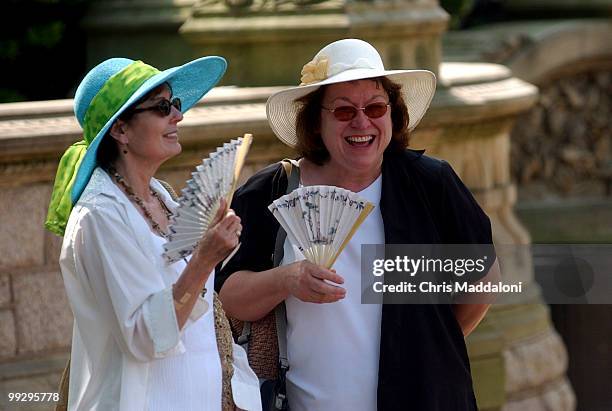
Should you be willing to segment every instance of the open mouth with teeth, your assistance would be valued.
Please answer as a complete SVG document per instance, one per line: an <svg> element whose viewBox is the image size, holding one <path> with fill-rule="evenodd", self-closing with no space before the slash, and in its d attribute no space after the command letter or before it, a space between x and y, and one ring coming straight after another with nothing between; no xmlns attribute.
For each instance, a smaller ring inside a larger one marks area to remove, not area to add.
<svg viewBox="0 0 612 411"><path fill-rule="evenodd" d="M345 141L352 146L361 147L369 146L374 142L375 138L373 135L362 135L358 136L351 136L345 137Z"/></svg>

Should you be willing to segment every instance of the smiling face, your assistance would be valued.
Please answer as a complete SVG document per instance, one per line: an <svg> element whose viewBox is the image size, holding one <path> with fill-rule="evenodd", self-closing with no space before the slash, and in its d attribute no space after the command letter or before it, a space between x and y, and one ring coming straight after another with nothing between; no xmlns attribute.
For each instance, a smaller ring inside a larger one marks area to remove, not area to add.
<svg viewBox="0 0 612 411"><path fill-rule="evenodd" d="M374 103L389 104L389 98L386 91L379 82L371 80L360 80L330 85L326 87L322 102L321 119L321 138L330 155L329 166L343 172L368 173L377 172L381 166L384 152L391 141L392 131L391 108L388 108L385 114L378 118L369 118L363 110L357 110L357 114L353 119L346 121L338 120L331 110L346 106L362 108Z"/></svg>
<svg viewBox="0 0 612 411"><path fill-rule="evenodd" d="M176 107L172 107L169 115L165 116L158 110L148 110L135 113L123 124L122 139L117 139L120 143L127 144L128 156L133 159L152 163L158 165L180 153L182 149L178 139L178 123L183 119L183 115ZM141 109L155 106L164 99L172 100L170 88L164 85L153 92L148 98L137 105L134 109Z"/></svg>

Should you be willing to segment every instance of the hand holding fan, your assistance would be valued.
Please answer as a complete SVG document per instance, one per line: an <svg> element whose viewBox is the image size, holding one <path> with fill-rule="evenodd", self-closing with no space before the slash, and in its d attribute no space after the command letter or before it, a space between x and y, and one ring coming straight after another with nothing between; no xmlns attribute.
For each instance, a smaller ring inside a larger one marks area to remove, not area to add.
<svg viewBox="0 0 612 411"><path fill-rule="evenodd" d="M182 190L179 205L171 219L169 228L170 232L164 245L165 251L163 255L167 262L172 263L191 254L208 228L219 208L221 198L225 198L230 205L247 154L252 141L252 134L246 134L241 138L235 139L219 147L198 165L195 171L191 173L192 178L186 182L186 187Z"/></svg>
<svg viewBox="0 0 612 411"><path fill-rule="evenodd" d="M286 232L291 242L299 248L307 260L330 269L339 255L362 223L373 209L374 205L348 190L333 186L308 186L299 188L290 193L279 198L269 205L270 210Z"/></svg>

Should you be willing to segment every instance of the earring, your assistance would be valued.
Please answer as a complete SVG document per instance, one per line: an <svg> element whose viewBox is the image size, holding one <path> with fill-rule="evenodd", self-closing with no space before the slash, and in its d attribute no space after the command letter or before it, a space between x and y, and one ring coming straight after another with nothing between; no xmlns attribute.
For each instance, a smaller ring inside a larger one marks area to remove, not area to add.
<svg viewBox="0 0 612 411"><path fill-rule="evenodd" d="M128 154L127 145L128 144L126 144L122 151L124 155L125 154Z"/></svg>

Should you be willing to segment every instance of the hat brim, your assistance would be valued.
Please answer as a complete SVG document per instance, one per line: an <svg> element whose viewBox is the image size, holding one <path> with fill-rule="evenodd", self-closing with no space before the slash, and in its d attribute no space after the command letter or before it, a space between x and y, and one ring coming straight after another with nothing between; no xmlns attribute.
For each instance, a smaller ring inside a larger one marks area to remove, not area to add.
<svg viewBox="0 0 612 411"><path fill-rule="evenodd" d="M321 86L356 80L380 77L385 77L394 82L402 85L402 94L409 113L409 123L408 128L411 132L422 119L432 100L435 93L436 83L436 77L432 72L425 70L386 70L364 69L354 69L345 71L319 82L303 86L292 87L278 92L270 96L266 105L266 112L269 123L276 136L283 142L291 147L295 147L297 143L296 126L296 118L300 107L296 100L316 90Z"/></svg>
<svg viewBox="0 0 612 411"><path fill-rule="evenodd" d="M180 66L168 69L152 77L144 82L117 111L94 138L88 147L86 153L81 162L71 192L72 204L77 202L86 186L97 164L97 153L100 143L116 119L128 108L153 89L166 82L170 84L173 97L180 97L182 104L182 112L184 113L192 107L211 89L217 84L225 72L227 64L224 58L216 56L206 56Z"/></svg>

